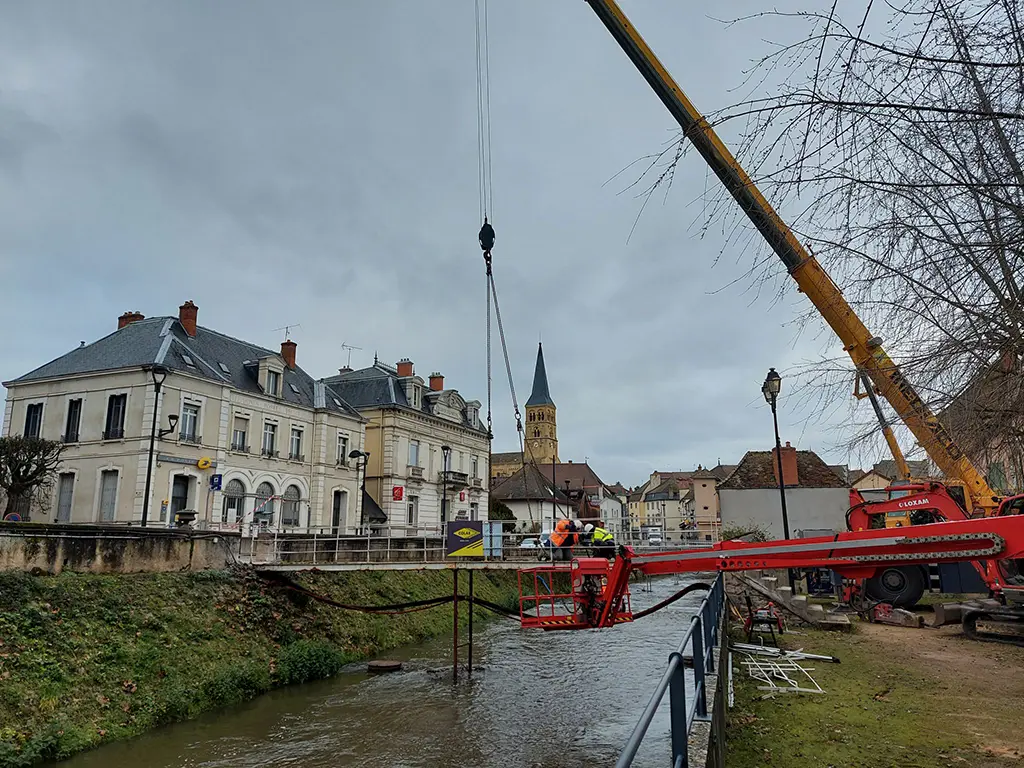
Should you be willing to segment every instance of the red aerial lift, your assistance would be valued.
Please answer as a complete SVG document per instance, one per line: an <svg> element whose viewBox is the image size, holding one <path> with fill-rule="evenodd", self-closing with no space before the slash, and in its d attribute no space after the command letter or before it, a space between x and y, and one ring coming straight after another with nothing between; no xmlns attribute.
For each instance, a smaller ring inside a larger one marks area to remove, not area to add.
<svg viewBox="0 0 1024 768"><path fill-rule="evenodd" d="M625 546L614 560L582 556L571 561L520 570L520 616L523 627L548 630L602 628L634 620L629 601L629 579L634 572L649 575L798 568L829 568L850 579L870 579L884 568L936 562L999 561L1009 575L1002 592L1010 607L975 611L964 617L965 628L981 621L1024 627L1024 613L1012 603L1024 603L1024 581L1019 574L1024 565L1024 515L1009 515L917 525L911 527L850 531L828 537L762 542L724 541L710 548L640 554Z"/></svg>

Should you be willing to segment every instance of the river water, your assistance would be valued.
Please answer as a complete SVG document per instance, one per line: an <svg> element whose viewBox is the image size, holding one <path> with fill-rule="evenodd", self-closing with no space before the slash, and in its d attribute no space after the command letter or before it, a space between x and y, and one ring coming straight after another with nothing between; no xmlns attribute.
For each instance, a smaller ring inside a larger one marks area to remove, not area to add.
<svg viewBox="0 0 1024 768"><path fill-rule="evenodd" d="M329 680L275 691L231 710L210 713L194 721L167 726L130 741L108 745L57 764L61 768L394 768L572 768L613 765L703 595L699 591L637 622L602 631L541 632L521 630L516 622L501 619L476 628L473 680L451 685L451 637L385 654L406 662L402 672L370 677L362 663ZM664 701L635 764L639 768L665 765L668 760L668 701ZM633 587L632 606L637 611L672 594L688 582L671 576Z"/></svg>

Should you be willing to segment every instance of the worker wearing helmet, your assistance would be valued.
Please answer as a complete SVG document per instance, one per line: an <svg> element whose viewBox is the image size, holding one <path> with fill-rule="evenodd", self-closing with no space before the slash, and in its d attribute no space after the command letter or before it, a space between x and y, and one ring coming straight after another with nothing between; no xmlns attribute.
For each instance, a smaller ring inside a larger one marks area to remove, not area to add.
<svg viewBox="0 0 1024 768"><path fill-rule="evenodd" d="M610 531L605 528L603 521L598 521L595 526L586 526L592 529L590 533L591 545L594 556L599 557L605 557L611 560L615 555L615 549L614 538Z"/></svg>
<svg viewBox="0 0 1024 768"><path fill-rule="evenodd" d="M575 527L574 522L563 518L556 521L550 539L553 548L552 555L552 561L567 561L572 559L572 548L576 543L578 534L574 532Z"/></svg>

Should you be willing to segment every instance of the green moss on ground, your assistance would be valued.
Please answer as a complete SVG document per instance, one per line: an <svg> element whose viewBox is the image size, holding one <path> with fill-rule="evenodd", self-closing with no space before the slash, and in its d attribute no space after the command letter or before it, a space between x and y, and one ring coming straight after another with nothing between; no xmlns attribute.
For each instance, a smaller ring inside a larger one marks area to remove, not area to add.
<svg viewBox="0 0 1024 768"><path fill-rule="evenodd" d="M327 677L338 672L345 663L451 631L451 605L399 616L378 616L341 610L263 581L248 570L237 571L105 576L64 573L53 578L0 572L0 768L30 765L41 760L62 758L104 742L133 736L162 724L191 718L210 709L238 703L278 686ZM302 574L294 579L308 589L342 603L375 605L419 600L451 594L453 580L449 572L351 572ZM481 572L475 575L475 595L511 607L516 606L515 572Z"/></svg>
<svg viewBox="0 0 1024 768"><path fill-rule="evenodd" d="M800 628L800 635L786 635L780 644L784 647L839 657L842 663L804 662L826 694L768 694L739 667L739 656L734 656L735 705L728 715L726 761L729 768L784 766L791 768L935 768L939 766L970 766L974 768L1019 765L1003 744L1000 728L988 735L966 714L976 712L993 721L991 685L958 684L955 678L966 670L946 666L942 653L932 648L922 648L914 641L926 636L930 645L941 637L938 632L872 625L859 627L851 635ZM951 655L992 653L992 647L950 635ZM1020 671L1013 672L1019 686Z"/></svg>

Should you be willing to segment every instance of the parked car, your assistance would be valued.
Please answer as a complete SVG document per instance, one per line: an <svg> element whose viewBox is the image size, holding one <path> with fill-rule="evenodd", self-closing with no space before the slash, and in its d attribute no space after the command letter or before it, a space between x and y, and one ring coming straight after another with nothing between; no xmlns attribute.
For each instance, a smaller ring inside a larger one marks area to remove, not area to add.
<svg viewBox="0 0 1024 768"><path fill-rule="evenodd" d="M650 536L647 540L648 546L657 547L663 546L663 539L659 536Z"/></svg>

